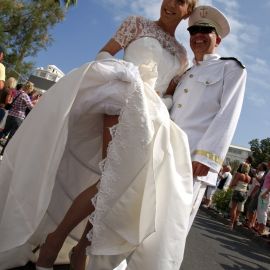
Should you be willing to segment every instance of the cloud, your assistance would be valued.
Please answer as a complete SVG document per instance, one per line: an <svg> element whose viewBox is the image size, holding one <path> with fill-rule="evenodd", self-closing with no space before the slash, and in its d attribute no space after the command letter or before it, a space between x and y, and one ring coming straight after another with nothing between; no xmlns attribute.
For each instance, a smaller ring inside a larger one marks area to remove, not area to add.
<svg viewBox="0 0 270 270"><path fill-rule="evenodd" d="M270 69L268 62L263 59L259 58L255 58L252 65L249 65L249 69L250 71L258 73L265 77L265 76L269 74L269 72L268 72Z"/></svg>
<svg viewBox="0 0 270 270"><path fill-rule="evenodd" d="M261 107L265 105L266 105L266 100L257 93L255 92L251 92L253 93L249 93L247 96L247 99L256 107L262 108Z"/></svg>
<svg viewBox="0 0 270 270"><path fill-rule="evenodd" d="M141 0L136 0L132 1L126 0L100 0L99 3L101 3L105 8L110 9L114 16L116 20L121 20L128 15L133 14L138 14L144 16L145 16L151 19L155 19L158 18L160 11L160 7L162 0L147 0L149 1Z"/></svg>
<svg viewBox="0 0 270 270"><path fill-rule="evenodd" d="M264 119L264 121L263 126L268 127L270 127L270 121L266 119ZM269 5L270 7L270 4Z"/></svg>

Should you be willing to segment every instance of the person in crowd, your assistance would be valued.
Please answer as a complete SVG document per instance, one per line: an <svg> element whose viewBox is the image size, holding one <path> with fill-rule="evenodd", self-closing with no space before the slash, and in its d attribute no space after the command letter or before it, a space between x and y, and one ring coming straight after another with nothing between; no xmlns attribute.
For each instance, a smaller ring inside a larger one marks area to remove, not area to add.
<svg viewBox="0 0 270 270"><path fill-rule="evenodd" d="M2 128L1 130L4 129L7 115L8 113L8 107L9 105L10 107L13 100L14 95L15 97L16 92L15 88L17 84L17 80L13 77L9 77L5 82L5 86L3 90L1 90L0 95L0 121ZM3 123L2 121L3 119Z"/></svg>
<svg viewBox="0 0 270 270"><path fill-rule="evenodd" d="M238 173L239 171L240 173L241 169L242 164L249 164L251 166L254 160L252 156L248 156L244 162L240 164L237 170Z"/></svg>
<svg viewBox="0 0 270 270"><path fill-rule="evenodd" d="M249 175L251 178L251 180L248 186L247 199L245 202L243 215L247 216L247 209L249 202L250 204L251 196L249 196L253 193L254 189L258 188L260 185L260 184L257 178L257 169L251 167L250 170ZM246 225L246 221L245 223L244 221L244 226ZM246 218L246 220L247 222L248 218Z"/></svg>
<svg viewBox="0 0 270 270"><path fill-rule="evenodd" d="M232 181L230 186L233 190L232 196L230 204L230 217L231 221L230 224L230 228L232 231L239 217L240 213L244 211L244 205L245 201L247 198L247 191L248 185L251 179L249 175L250 167L250 165L246 163L242 163L242 165L240 170L241 171L236 173Z"/></svg>
<svg viewBox="0 0 270 270"><path fill-rule="evenodd" d="M6 90L8 94L5 102L6 106L7 106L7 105L12 103L17 93L16 89L17 85L17 81L14 77L10 77L6 80L5 85L5 90Z"/></svg>
<svg viewBox="0 0 270 270"><path fill-rule="evenodd" d="M205 191L205 196L203 200L202 201L203 204L201 205L205 208L207 208L211 206L212 204L212 199L214 195L217 190L217 186L220 180L220 176L222 176L222 173L224 169L225 165L223 165L220 170L217 177L216 182L216 186L208 185Z"/></svg>
<svg viewBox="0 0 270 270"><path fill-rule="evenodd" d="M224 191L228 190L229 187L232 180L231 167L230 165L225 165L223 169L222 174L219 173L219 182L217 184L217 188L220 190L226 190Z"/></svg>
<svg viewBox="0 0 270 270"><path fill-rule="evenodd" d="M209 6L198 6L191 15L189 19L190 46L194 54L193 66L184 74L180 80L173 96L173 106L171 110L171 118L179 127L185 131L189 139L190 151L192 154L192 163L194 179L193 209L190 219L190 226L191 226L201 202L207 185L215 186L216 182L217 176L227 152L237 125L243 101L246 81L246 72L245 68L237 59L230 57L227 58L221 57L216 53L216 49L224 38L229 34L230 28L227 18L216 8Z"/></svg>
<svg viewBox="0 0 270 270"><path fill-rule="evenodd" d="M2 62L4 58L4 49L1 45L0 48L0 91L4 89L5 81L5 76L6 78L5 71L5 67L2 63Z"/></svg>
<svg viewBox="0 0 270 270"><path fill-rule="evenodd" d="M264 235L266 232L266 226L268 214L270 203L270 172L268 172L265 176L260 193L258 198L257 215L258 228L258 232L260 235ZM270 167L270 159L268 162L268 170Z"/></svg>
<svg viewBox="0 0 270 270"><path fill-rule="evenodd" d="M206 207L210 207L212 203L212 199L215 193L220 191L222 190L227 191L231 182L232 178L231 171L231 166L229 165L223 165L221 170L219 171L217 179L217 183L216 186L207 186L206 193L206 199L204 203L204 204Z"/></svg>
<svg viewBox="0 0 270 270"><path fill-rule="evenodd" d="M25 112L26 108L32 109L33 105L28 95L32 90L33 92L33 83L29 82L26 82L20 90L16 90L18 91L13 99L11 108L9 110L5 125L5 127L0 133L0 139L8 135L8 138L6 142L1 151L0 155L2 156L8 143L24 120L25 116Z"/></svg>
<svg viewBox="0 0 270 270"><path fill-rule="evenodd" d="M4 95L6 94L2 93L4 88L5 80L5 66L1 63L4 57L4 50L2 46L0 46L0 122L1 122L5 115L5 112L3 98L5 99Z"/></svg>
<svg viewBox="0 0 270 270"><path fill-rule="evenodd" d="M35 106L40 99L40 98L42 95L43 94L39 91L35 89L29 94L29 96L31 101L34 106ZM25 112L26 116L30 113L31 109L28 108L27 107Z"/></svg>
<svg viewBox="0 0 270 270"><path fill-rule="evenodd" d="M91 255L89 269L112 269L128 256L128 269L155 269L178 270L182 261L192 202L192 173L190 155L186 135L171 120L167 109L161 99L175 76L184 72L188 64L186 50L175 38L175 30L179 23L190 15L196 3L194 0L183 1L163 0L161 7L160 18L155 22L142 17L132 16L124 21L115 35L103 48L95 61L82 66L63 78L47 92L23 123L5 153L0 170L0 174L6 174L6 180L1 184L0 209L1 222L0 227L1 236L0 253L4 251L11 256L14 247L19 247L21 255L29 244L40 243L40 232L46 234L51 231L40 250L37 268L51 268L66 237L76 225L93 212L78 245L73 248L71 254L71 264L74 269L85 269L85 246L90 245L87 253ZM36 192L31 196L24 196L24 206L31 205L31 209L16 206L18 196L24 193L26 185ZM15 182L19 181L22 188L9 194L10 180L13 187L17 186ZM113 56L124 47L124 60L117 60ZM20 224L20 232L4 226L4 224ZM27 157L18 166L16 162L27 150ZM13 163L16 170L10 171L9 162ZM103 157L107 155L106 159L98 166L102 156L103 144ZM34 135L29 142L28 128ZM33 166L33 162L43 165L41 170L39 166ZM13 174L21 176L17 181ZM14 209L20 209L14 216ZM79 228L74 233L78 237ZM63 216L70 205L68 212Z"/></svg>
<svg viewBox="0 0 270 270"><path fill-rule="evenodd" d="M247 226L248 228L256 230L256 228L258 229L256 226L257 214L258 202L262 187L264 183L264 180L268 170L268 167L266 162L262 162L264 163L259 164L257 169L258 171L255 177L254 181L254 185L251 186L250 195L250 200L247 205L247 217L248 221L247 222Z"/></svg>

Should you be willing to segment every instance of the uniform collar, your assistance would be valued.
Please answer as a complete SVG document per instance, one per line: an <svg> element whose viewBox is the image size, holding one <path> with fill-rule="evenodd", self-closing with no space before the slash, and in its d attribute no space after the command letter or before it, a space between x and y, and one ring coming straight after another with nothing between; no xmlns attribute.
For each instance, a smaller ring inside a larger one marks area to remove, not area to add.
<svg viewBox="0 0 270 270"><path fill-rule="evenodd" d="M216 60L220 58L220 55L216 54L205 54L203 57L203 61L198 61L197 63L194 57L193 59L193 63L194 65L199 64L205 61L207 61Z"/></svg>

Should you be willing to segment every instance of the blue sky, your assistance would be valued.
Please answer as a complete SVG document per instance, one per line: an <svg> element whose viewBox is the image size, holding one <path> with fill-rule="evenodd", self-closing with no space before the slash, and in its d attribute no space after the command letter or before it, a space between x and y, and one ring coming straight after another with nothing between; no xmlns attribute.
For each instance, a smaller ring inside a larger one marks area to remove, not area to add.
<svg viewBox="0 0 270 270"><path fill-rule="evenodd" d="M270 111L269 107L270 101L270 31L269 24L270 0L262 0L258 1L250 0L200 0L199 4L210 4L215 6L221 10L229 18L232 30L229 36L224 39L218 49L218 53L224 56L234 56L241 60L247 68L248 76L245 99L241 115L235 135L232 142L234 144L245 147L249 147L248 141L255 138L262 139L270 137ZM133 14L145 16L152 19L157 19L159 16L159 9L161 0L135 0L131 1L125 0L78 0L77 6L70 9L64 21L51 30L54 40L51 46L45 51L40 52L34 60L37 67L46 66L49 64L54 64L66 73L86 62L93 60L100 49L114 33L117 29L122 19L129 15ZM177 30L177 39L181 42L188 48L188 43L187 22L183 21ZM190 59L193 55L189 49Z"/></svg>

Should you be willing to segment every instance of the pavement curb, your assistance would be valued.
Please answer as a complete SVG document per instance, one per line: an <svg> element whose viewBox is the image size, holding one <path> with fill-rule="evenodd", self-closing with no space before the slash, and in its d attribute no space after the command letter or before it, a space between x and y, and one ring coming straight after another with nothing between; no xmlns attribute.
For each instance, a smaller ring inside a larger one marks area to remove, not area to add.
<svg viewBox="0 0 270 270"><path fill-rule="evenodd" d="M238 232L247 237L258 244L262 247L268 249L270 249L270 238L264 238L261 236L256 235L256 233L245 227L240 225L241 226L236 226L234 230ZM213 209L209 209L202 207L200 207L200 211L201 211L214 218L218 221L226 225L229 225L230 220L226 218L220 213Z"/></svg>

